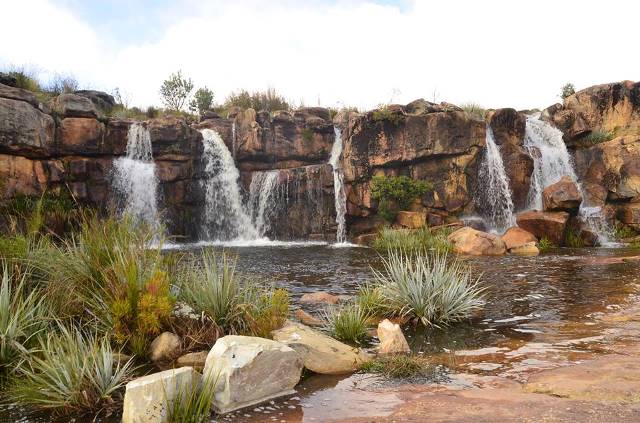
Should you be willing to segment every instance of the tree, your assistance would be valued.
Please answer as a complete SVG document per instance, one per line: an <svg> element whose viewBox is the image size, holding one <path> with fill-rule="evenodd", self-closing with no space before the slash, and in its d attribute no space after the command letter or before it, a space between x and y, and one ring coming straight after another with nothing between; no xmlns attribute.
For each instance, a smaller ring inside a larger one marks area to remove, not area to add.
<svg viewBox="0 0 640 423"><path fill-rule="evenodd" d="M169 78L164 81L160 89L160 93L162 97L163 102L167 108L173 111L178 111L182 110L194 86L192 80L189 78L183 78L180 69L178 72L171 74Z"/></svg>
<svg viewBox="0 0 640 423"><path fill-rule="evenodd" d="M574 94L575 94L575 88L573 84L571 83L566 83L562 88L561 94L561 98L564 99Z"/></svg>
<svg viewBox="0 0 640 423"><path fill-rule="evenodd" d="M199 88L194 94L194 98L191 102L189 107L192 112L197 112L201 117L206 111L211 110L213 104L214 94L212 91L206 87Z"/></svg>

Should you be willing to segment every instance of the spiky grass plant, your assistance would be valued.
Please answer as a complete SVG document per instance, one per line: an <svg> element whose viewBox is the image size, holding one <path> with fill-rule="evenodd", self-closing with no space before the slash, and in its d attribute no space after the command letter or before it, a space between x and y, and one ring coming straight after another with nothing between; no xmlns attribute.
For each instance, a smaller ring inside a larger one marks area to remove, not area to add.
<svg viewBox="0 0 640 423"><path fill-rule="evenodd" d="M482 308L484 289L479 284L479 277L474 277L471 270L463 265L457 258L451 258L446 255L438 255L413 254L390 252L387 258L383 258L383 271L372 270L383 295L396 314L414 319L425 325L436 326L446 325L466 318L474 311Z"/></svg>
<svg viewBox="0 0 640 423"><path fill-rule="evenodd" d="M215 390L218 378L206 375L200 383L195 383L187 387L178 387L176 394L173 400L169 402L168 413L168 419L169 423L203 423L209 420L212 413L212 406L215 394Z"/></svg>
<svg viewBox="0 0 640 423"><path fill-rule="evenodd" d="M7 391L7 396L10 401L17 404L26 405L60 414L96 411L116 405L121 399L121 389L131 376L133 371L131 360L123 364L117 361L107 339L83 332L78 329L66 327L60 324L56 331L40 338L38 352L29 355L26 362L20 367L18 376Z"/></svg>
<svg viewBox="0 0 640 423"><path fill-rule="evenodd" d="M370 282L366 282L358 286L358 288L355 299L355 303L358 307L371 316L383 316L389 312L388 306L379 286Z"/></svg>
<svg viewBox="0 0 640 423"><path fill-rule="evenodd" d="M433 230L427 227L424 227L416 230L402 229L383 228L374 242L373 247L380 252L393 251L415 252L428 251L443 254L452 251L452 246L447 237L451 232L449 228L444 228L437 230Z"/></svg>
<svg viewBox="0 0 640 423"><path fill-rule="evenodd" d="M220 258L212 251L205 251L202 256L202 266L191 265L182 277L179 285L180 297L198 312L203 313L209 317L227 333L238 333L262 336L268 336L271 331L283 325L289 313L289 295L285 290L276 289L272 286L259 284L255 281L236 271L236 259L223 253Z"/></svg>
<svg viewBox="0 0 640 423"><path fill-rule="evenodd" d="M0 288L0 385L6 379L9 374L14 371L24 355L30 351L34 342L34 337L44 328L46 311L44 305L45 298L37 291L27 292L26 286L28 274L24 273L16 277L4 261L2 267L2 278Z"/></svg>
<svg viewBox="0 0 640 423"><path fill-rule="evenodd" d="M554 248L556 248L556 246L550 239L546 237L542 237L539 241L538 244L538 248L541 253L545 253Z"/></svg>
<svg viewBox="0 0 640 423"><path fill-rule="evenodd" d="M367 373L379 373L391 378L408 378L420 376L426 376L432 372L432 366L426 358L419 356L399 354L393 355L380 356L363 364L360 371Z"/></svg>
<svg viewBox="0 0 640 423"><path fill-rule="evenodd" d="M354 303L350 303L343 306L337 307L332 307L325 310L323 314L325 325L325 329L329 331L335 338L343 341L355 343L360 343L367 339L368 335L367 329L371 315Z"/></svg>

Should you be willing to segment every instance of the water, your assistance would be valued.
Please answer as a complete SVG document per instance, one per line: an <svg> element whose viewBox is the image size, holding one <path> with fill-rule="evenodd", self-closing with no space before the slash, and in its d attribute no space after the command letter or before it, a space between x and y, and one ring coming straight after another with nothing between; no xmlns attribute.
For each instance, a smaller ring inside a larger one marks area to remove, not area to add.
<svg viewBox="0 0 640 423"><path fill-rule="evenodd" d="M346 241L346 221L345 217L346 213L346 194L344 186L344 174L341 165L341 157L343 146L341 131L339 128L334 126L335 138L332 148L329 163L332 167L333 171L336 220L337 225L336 240L337 244L344 244Z"/></svg>
<svg viewBox="0 0 640 423"><path fill-rule="evenodd" d="M529 209L543 210L542 193L545 188L559 181L562 177L567 176L576 183L583 196L583 200L579 210L579 216L589 229L598 235L598 240L601 245L609 245L612 237L612 229L603 215L601 207L591 204L589 197L580 183L576 173L572 159L563 140L563 133L548 123L539 119L539 114L527 116L524 143L524 147L535 163L527 202Z"/></svg>
<svg viewBox="0 0 640 423"><path fill-rule="evenodd" d="M495 142L493 131L489 125L486 126L486 147L478 175L479 181L479 188L476 194L476 203L491 230L499 233L503 232L510 227L515 226L514 207L508 178L506 174L502 158L498 147Z"/></svg>
<svg viewBox="0 0 640 423"><path fill-rule="evenodd" d="M278 170L263 172L255 172L252 176L250 187L249 202L248 206L250 215L259 234L262 236L270 229L270 221L277 209L277 193L279 172Z"/></svg>
<svg viewBox="0 0 640 423"><path fill-rule="evenodd" d="M205 177L202 182L205 195L201 233L201 239L215 241L242 240L255 240L259 238L259 232L243 205L239 182L239 173L232 156L221 137L216 131L204 128L201 132L203 136L203 156Z"/></svg>
<svg viewBox="0 0 640 423"><path fill-rule="evenodd" d="M121 213L130 217L136 222L144 222L156 230L160 225L157 202L158 180L156 172L156 166L153 160L150 133L141 123L133 123L128 130L127 156L119 158L114 161L113 178L113 187L119 196L120 208Z"/></svg>

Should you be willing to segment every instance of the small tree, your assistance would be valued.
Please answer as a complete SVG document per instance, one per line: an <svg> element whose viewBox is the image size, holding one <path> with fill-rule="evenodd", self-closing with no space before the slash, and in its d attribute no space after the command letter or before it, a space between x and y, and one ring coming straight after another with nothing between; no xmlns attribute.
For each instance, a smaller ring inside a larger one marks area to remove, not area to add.
<svg viewBox="0 0 640 423"><path fill-rule="evenodd" d="M434 188L429 182L412 179L406 176L395 176L391 177L383 176L374 176L372 180L371 189L371 197L379 202L378 207L378 211L382 217L389 221L394 221L398 211L408 210L415 199L420 197Z"/></svg>
<svg viewBox="0 0 640 423"><path fill-rule="evenodd" d="M197 90L194 95L194 99L190 103L189 109L193 112L197 112L201 117L206 111L211 110L213 104L214 94L212 91L205 86Z"/></svg>
<svg viewBox="0 0 640 423"><path fill-rule="evenodd" d="M571 83L567 83L562 87L561 94L561 98L564 99L574 94L575 94L575 88L573 84Z"/></svg>
<svg viewBox="0 0 640 423"><path fill-rule="evenodd" d="M160 89L160 93L163 102L167 108L173 111L178 111L182 110L194 86L192 80L189 78L183 78L180 69L178 72L171 74L169 78L164 81Z"/></svg>

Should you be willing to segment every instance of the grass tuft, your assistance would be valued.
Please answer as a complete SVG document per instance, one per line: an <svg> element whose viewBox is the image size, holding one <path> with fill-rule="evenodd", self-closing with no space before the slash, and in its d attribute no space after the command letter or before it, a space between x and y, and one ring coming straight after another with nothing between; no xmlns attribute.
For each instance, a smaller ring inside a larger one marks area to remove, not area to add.
<svg viewBox="0 0 640 423"><path fill-rule="evenodd" d="M368 335L367 329L371 315L367 312L353 303L338 307L332 307L325 310L324 313L325 328L337 339L358 344L367 339Z"/></svg>
<svg viewBox="0 0 640 423"><path fill-rule="evenodd" d="M187 388L178 388L175 398L171 402L168 409L168 423L203 423L209 420L212 413L212 408L217 382L213 377L204 377L200 383L195 383Z"/></svg>
<svg viewBox="0 0 640 423"><path fill-rule="evenodd" d="M417 230L401 229L383 228L374 242L373 247L380 252L392 251L415 252L433 252L441 254L445 254L451 252L453 248L451 243L448 240L448 236L453 230L449 228L444 228L437 230L432 230L426 226Z"/></svg>
<svg viewBox="0 0 640 423"><path fill-rule="evenodd" d="M403 379L422 376L427 376L433 373L432 366L426 358L420 356L406 355L401 354L395 355L380 356L363 364L360 370L361 372L382 374L390 378Z"/></svg>
<svg viewBox="0 0 640 423"><path fill-rule="evenodd" d="M541 253L545 253L556 247L556 246L550 239L546 237L542 237L539 241L538 244L538 248Z"/></svg>

